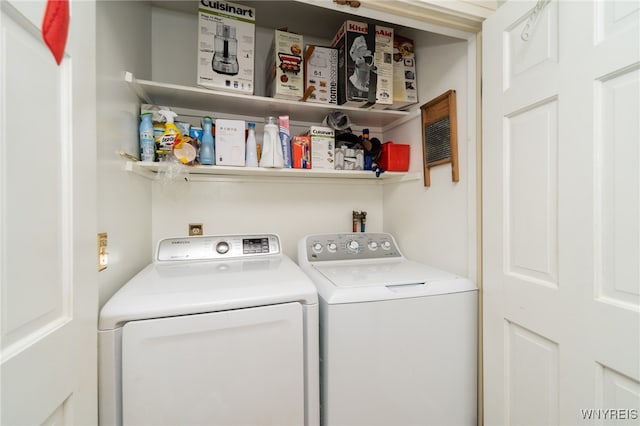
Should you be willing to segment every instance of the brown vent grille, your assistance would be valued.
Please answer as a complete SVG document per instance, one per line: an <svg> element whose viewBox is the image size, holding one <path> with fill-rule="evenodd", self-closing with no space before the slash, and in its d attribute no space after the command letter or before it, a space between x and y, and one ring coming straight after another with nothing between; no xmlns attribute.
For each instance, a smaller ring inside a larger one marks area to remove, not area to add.
<svg viewBox="0 0 640 426"><path fill-rule="evenodd" d="M451 163L452 167L452 181L459 182L458 161L457 136L456 103L455 91L451 90L421 106L423 137L424 186L430 186L430 168L439 165Z"/></svg>

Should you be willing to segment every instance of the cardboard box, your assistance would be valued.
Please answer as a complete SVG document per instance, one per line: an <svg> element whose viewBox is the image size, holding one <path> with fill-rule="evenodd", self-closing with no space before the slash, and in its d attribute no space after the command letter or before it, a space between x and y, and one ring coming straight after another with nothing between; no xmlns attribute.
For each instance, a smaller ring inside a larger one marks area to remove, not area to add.
<svg viewBox="0 0 640 426"><path fill-rule="evenodd" d="M216 165L241 166L245 166L245 120L215 119L215 147Z"/></svg>
<svg viewBox="0 0 640 426"><path fill-rule="evenodd" d="M292 144L293 168L304 169L311 169L311 141L310 136L304 135L293 136Z"/></svg>
<svg viewBox="0 0 640 426"><path fill-rule="evenodd" d="M336 34L332 42L332 47L338 49L338 104L347 106L368 107L374 104L376 99L376 86L377 76L375 72L374 56L375 48L375 35L374 26L363 22L353 21L345 21Z"/></svg>
<svg viewBox="0 0 640 426"><path fill-rule="evenodd" d="M305 95L308 95L306 102L317 103L332 104L337 105L338 101L338 50L333 48L314 45L307 45L305 50L304 61L305 87L304 86Z"/></svg>
<svg viewBox="0 0 640 426"><path fill-rule="evenodd" d="M304 88L303 37L302 35L279 30L275 30L274 38L267 59L266 94L271 97L283 99L298 100L302 98L304 94Z"/></svg>
<svg viewBox="0 0 640 426"><path fill-rule="evenodd" d="M255 16L255 9L220 0L199 2L198 33L197 85L214 89L250 94L254 94Z"/></svg>
<svg viewBox="0 0 640 426"><path fill-rule="evenodd" d="M391 107L393 103L394 71L393 54L394 32L393 28L385 27L376 25L375 30L376 36L375 53L374 55L377 78L376 93L376 101L372 108L375 109L385 109Z"/></svg>
<svg viewBox="0 0 640 426"><path fill-rule="evenodd" d="M400 36L394 34L394 69L393 102L392 109L399 109L413 104L418 103L416 69L413 40Z"/></svg>
<svg viewBox="0 0 640 426"><path fill-rule="evenodd" d="M334 169L335 139L335 134L333 128L318 126L311 126L309 133L311 144L311 165L312 169Z"/></svg>

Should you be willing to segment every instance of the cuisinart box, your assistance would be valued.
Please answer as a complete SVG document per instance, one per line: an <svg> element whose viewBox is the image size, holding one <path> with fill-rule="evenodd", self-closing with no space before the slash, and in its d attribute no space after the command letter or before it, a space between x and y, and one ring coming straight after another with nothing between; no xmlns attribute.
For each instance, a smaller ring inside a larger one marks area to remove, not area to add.
<svg viewBox="0 0 640 426"><path fill-rule="evenodd" d="M375 25L375 53L374 55L377 78L376 93L376 99L375 104L371 107L374 109L385 109L391 107L393 103L394 67L392 58L393 54L394 32L392 28Z"/></svg>
<svg viewBox="0 0 640 426"><path fill-rule="evenodd" d="M394 48L393 52L394 66L393 109L398 109L418 102L417 88L416 69L413 40L398 35L394 35Z"/></svg>
<svg viewBox="0 0 640 426"><path fill-rule="evenodd" d="M255 17L255 9L224 1L199 0L198 35L197 84L204 87L247 94L253 94L254 90Z"/></svg>
<svg viewBox="0 0 640 426"><path fill-rule="evenodd" d="M335 149L335 134L334 129L328 127L316 126L311 126L309 133L311 145L311 169L334 169L335 163L334 159Z"/></svg>
<svg viewBox="0 0 640 426"><path fill-rule="evenodd" d="M283 99L298 100L302 98L304 94L303 47L303 36L301 35L280 30L275 30L274 38L267 58L266 94L271 97Z"/></svg>
<svg viewBox="0 0 640 426"><path fill-rule="evenodd" d="M374 104L376 99L376 77L374 60L375 42L375 35L374 26L363 22L353 21L345 21L336 34L331 46L338 49L338 104L347 106L368 107Z"/></svg>
<svg viewBox="0 0 640 426"><path fill-rule="evenodd" d="M309 92L306 101L314 103L337 104L338 100L338 50L333 48L314 45L307 45L304 56L305 90L305 96Z"/></svg>

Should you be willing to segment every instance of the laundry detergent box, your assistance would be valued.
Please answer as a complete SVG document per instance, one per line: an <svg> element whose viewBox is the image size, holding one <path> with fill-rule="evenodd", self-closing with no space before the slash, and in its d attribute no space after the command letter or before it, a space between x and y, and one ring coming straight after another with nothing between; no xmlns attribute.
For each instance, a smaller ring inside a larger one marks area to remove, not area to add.
<svg viewBox="0 0 640 426"><path fill-rule="evenodd" d="M281 99L298 100L302 98L304 94L303 36L301 35L281 30L275 30L274 37L269 54L267 55L266 80L266 92L267 96Z"/></svg>
<svg viewBox="0 0 640 426"><path fill-rule="evenodd" d="M304 58L305 90L306 101L313 103L320 103L337 105L338 99L338 50L333 48L309 44L305 48Z"/></svg>
<svg viewBox="0 0 640 426"><path fill-rule="evenodd" d="M334 169L335 141L335 134L334 129L328 127L318 126L310 126L309 135L311 143L311 169Z"/></svg>
<svg viewBox="0 0 640 426"><path fill-rule="evenodd" d="M393 59L393 54L394 32L393 28L375 25L375 49L374 60L377 78L376 83L376 100L374 105L372 105L372 109L385 109L391 107L393 103L394 74Z"/></svg>
<svg viewBox="0 0 640 426"><path fill-rule="evenodd" d="M216 165L237 166L245 166L245 120L216 119L215 124L215 145Z"/></svg>
<svg viewBox="0 0 640 426"><path fill-rule="evenodd" d="M221 0L200 0L198 11L198 34L197 85L208 88L250 94L254 93L255 22L255 9Z"/></svg>
<svg viewBox="0 0 640 426"><path fill-rule="evenodd" d="M338 49L338 104L347 106L368 107L374 104L376 99L376 88L377 76L375 70L374 56L375 50L375 26L363 22L347 20L343 23L333 38L332 47Z"/></svg>
<svg viewBox="0 0 640 426"><path fill-rule="evenodd" d="M392 109L399 109L414 104L418 102L414 43L411 39L394 34L394 48L393 52L394 68L393 101Z"/></svg>

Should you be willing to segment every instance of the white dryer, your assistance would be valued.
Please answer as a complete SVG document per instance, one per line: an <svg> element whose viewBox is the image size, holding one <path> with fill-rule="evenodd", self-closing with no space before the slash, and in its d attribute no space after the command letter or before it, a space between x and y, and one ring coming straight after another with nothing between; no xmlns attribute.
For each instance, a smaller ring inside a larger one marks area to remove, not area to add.
<svg viewBox="0 0 640 426"><path fill-rule="evenodd" d="M260 235L236 235L172 238L159 241L155 260L123 286L102 308L99 321L99 408L101 425L316 425L319 421L318 334L318 311L317 292L313 284L294 262L282 253L279 238L272 234Z"/></svg>
<svg viewBox="0 0 640 426"><path fill-rule="evenodd" d="M317 286L320 301L321 424L329 426L384 425L477 425L477 287L467 279L405 258L391 235L383 233L346 233L340 234L310 235L300 240L298 247L298 263Z"/></svg>

